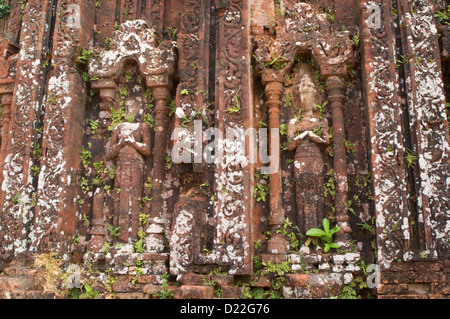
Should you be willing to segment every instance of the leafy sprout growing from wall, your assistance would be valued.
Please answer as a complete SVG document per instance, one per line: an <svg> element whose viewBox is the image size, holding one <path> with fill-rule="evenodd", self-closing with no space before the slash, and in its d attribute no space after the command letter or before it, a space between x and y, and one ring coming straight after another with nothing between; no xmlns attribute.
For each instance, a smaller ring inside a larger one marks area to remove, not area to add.
<svg viewBox="0 0 450 319"><path fill-rule="evenodd" d="M340 228L336 226L330 229L330 225L329 221L326 217L322 223L323 229L315 228L308 230L306 234L307 236L316 237L320 238L321 241L324 249L324 252L328 252L331 248L338 248L341 246L337 243L333 243L333 235L341 230L340 229Z"/></svg>
<svg viewBox="0 0 450 319"><path fill-rule="evenodd" d="M10 7L9 0L0 0L0 19L4 18L10 11Z"/></svg>

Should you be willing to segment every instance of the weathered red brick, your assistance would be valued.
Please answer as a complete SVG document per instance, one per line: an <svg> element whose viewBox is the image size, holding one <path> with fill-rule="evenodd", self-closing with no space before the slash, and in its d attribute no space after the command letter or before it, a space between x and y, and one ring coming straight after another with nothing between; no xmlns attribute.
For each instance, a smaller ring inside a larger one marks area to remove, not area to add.
<svg viewBox="0 0 450 319"><path fill-rule="evenodd" d="M381 284L379 288L377 289L378 293L382 295L401 294L406 294L408 291L408 285L406 284Z"/></svg>
<svg viewBox="0 0 450 319"><path fill-rule="evenodd" d="M115 295L115 299L145 299L145 295L143 293L137 292L135 293L118 293Z"/></svg>
<svg viewBox="0 0 450 319"><path fill-rule="evenodd" d="M307 274L288 274L285 276L286 280L286 285L294 287L302 287L304 288L308 286L309 284L309 275Z"/></svg>
<svg viewBox="0 0 450 319"><path fill-rule="evenodd" d="M214 296L214 287L210 286L196 286L186 285L180 287L180 292L181 298L186 299L212 299Z"/></svg>

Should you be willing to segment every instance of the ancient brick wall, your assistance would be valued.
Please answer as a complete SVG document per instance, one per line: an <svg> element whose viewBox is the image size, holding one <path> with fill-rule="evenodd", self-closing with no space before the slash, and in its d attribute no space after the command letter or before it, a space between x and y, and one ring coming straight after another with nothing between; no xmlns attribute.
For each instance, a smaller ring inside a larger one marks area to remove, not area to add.
<svg viewBox="0 0 450 319"><path fill-rule="evenodd" d="M117 298L449 298L449 132L448 128L450 8L442 0L313 0L308 2L292 0L44 0L2 0L0 31L0 92L2 108L0 158L0 298L92 297Z"/></svg>

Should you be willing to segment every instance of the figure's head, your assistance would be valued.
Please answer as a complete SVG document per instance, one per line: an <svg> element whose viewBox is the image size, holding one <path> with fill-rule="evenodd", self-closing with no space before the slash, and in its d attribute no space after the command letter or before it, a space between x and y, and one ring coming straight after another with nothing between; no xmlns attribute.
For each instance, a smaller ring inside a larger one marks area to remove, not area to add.
<svg viewBox="0 0 450 319"><path fill-rule="evenodd" d="M141 103L135 99L128 99L126 102L126 109L127 113L126 120L130 122L134 122L135 119L140 115L141 107Z"/></svg>
<svg viewBox="0 0 450 319"><path fill-rule="evenodd" d="M299 95L300 107L303 111L303 115L307 117L312 117L314 112L316 111L317 97L317 91L316 86L309 73L301 73L302 77L298 86L298 91Z"/></svg>

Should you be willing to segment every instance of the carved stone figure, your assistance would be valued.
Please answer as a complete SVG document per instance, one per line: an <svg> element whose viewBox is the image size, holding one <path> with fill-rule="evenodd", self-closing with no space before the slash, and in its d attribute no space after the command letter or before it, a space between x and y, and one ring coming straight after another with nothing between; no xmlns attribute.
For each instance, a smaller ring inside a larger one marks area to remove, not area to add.
<svg viewBox="0 0 450 319"><path fill-rule="evenodd" d="M288 127L288 151L296 150L295 161L296 196L298 225L305 232L311 228L319 226L324 216L322 216L323 212L324 199L323 190L324 165L321 147L329 144L328 127L328 123L326 119L321 119L319 113L317 106L317 94L318 92L314 83L312 74L305 68L301 68L300 73L300 82L298 85L298 92L300 108L299 113L290 120Z"/></svg>
<svg viewBox="0 0 450 319"><path fill-rule="evenodd" d="M125 242L129 242L133 236L137 234L139 223L139 216L144 175L144 158L150 157L151 153L151 145L150 128L147 123L135 123L127 121L116 125L113 131L108 152L108 159L116 162L115 188L120 190L114 216L114 227L120 227L120 232L119 239ZM136 117L140 111L139 103L129 103L127 109L128 113L128 117Z"/></svg>

